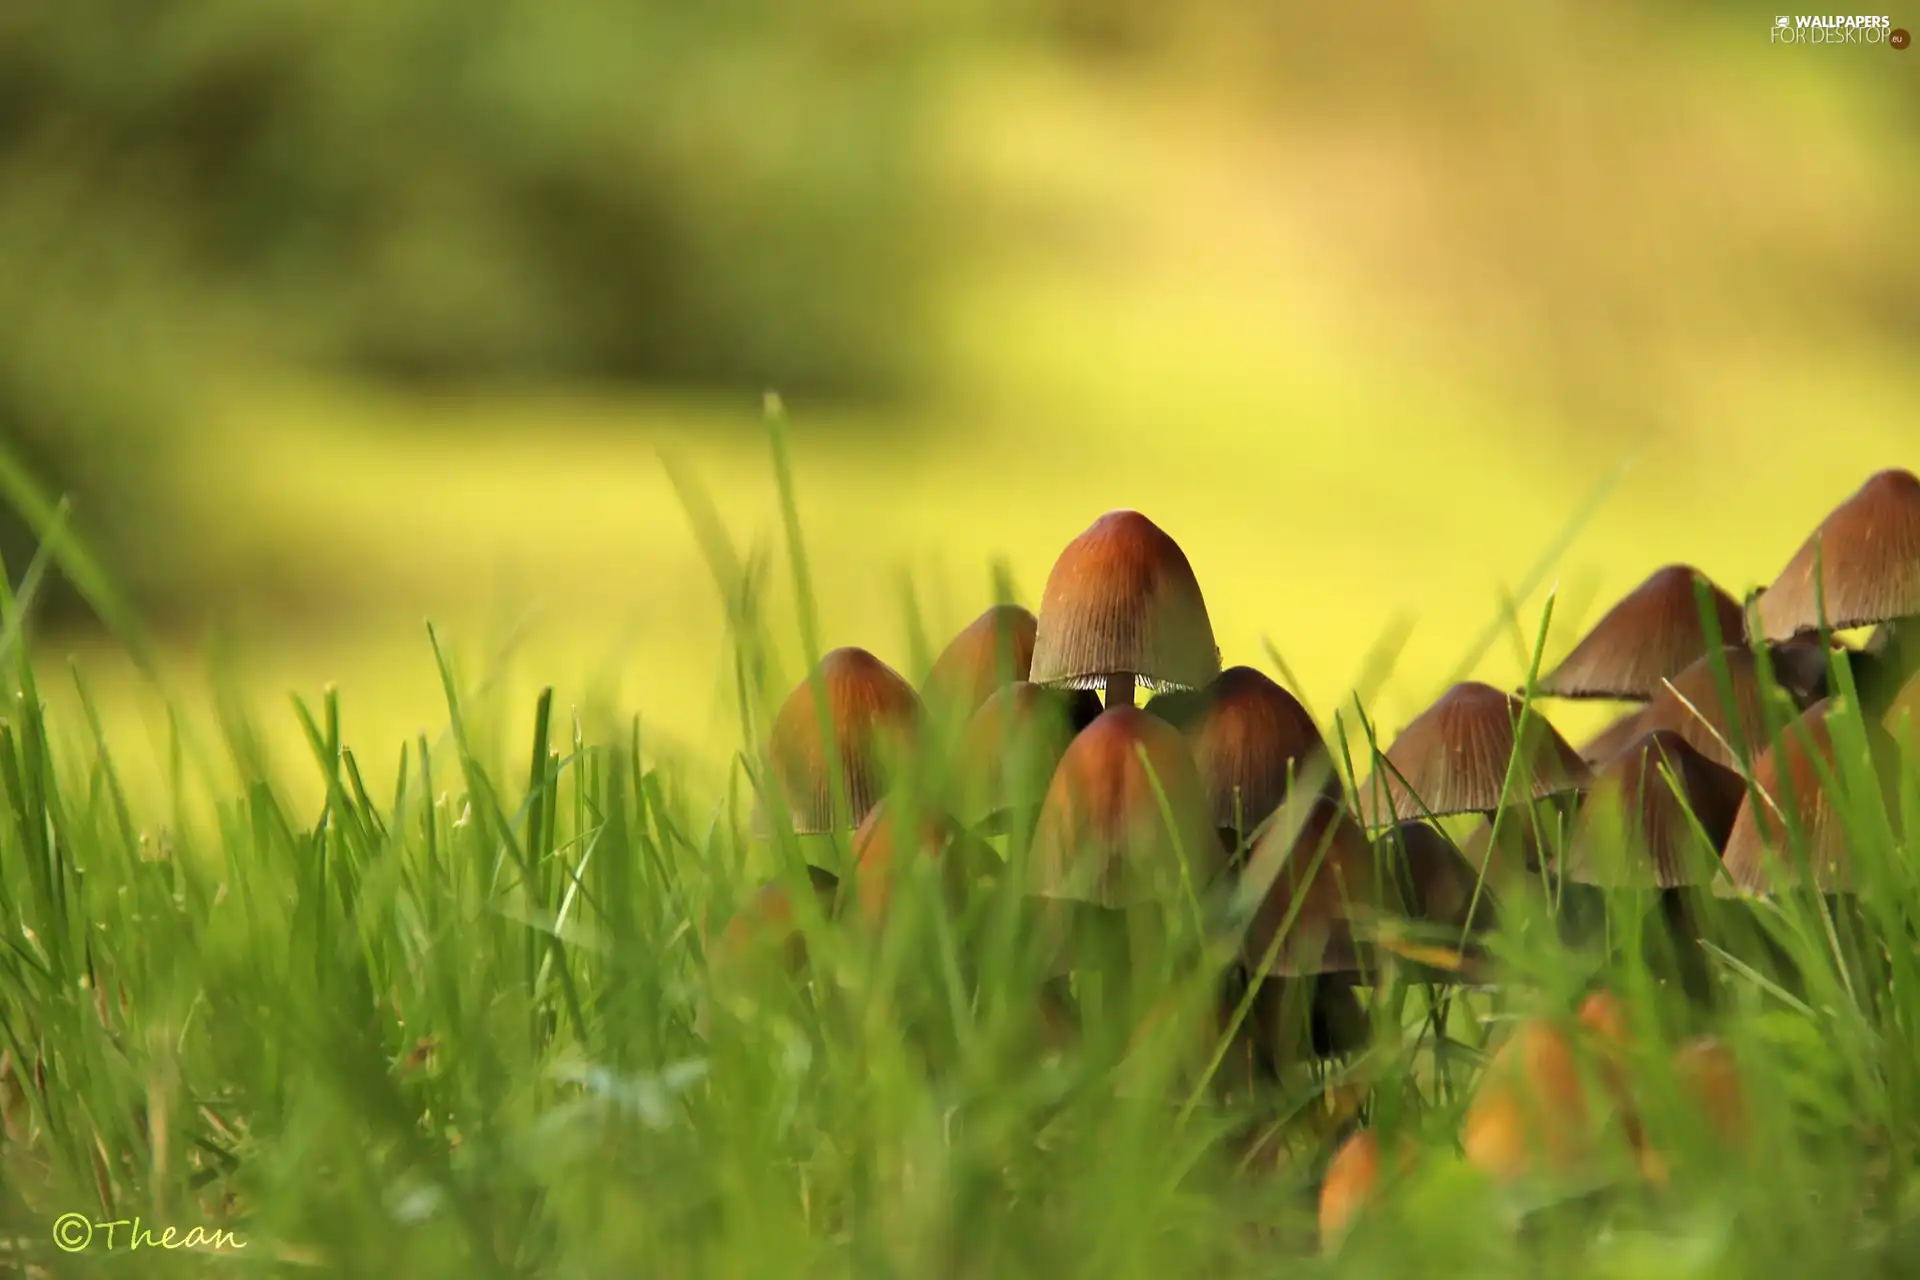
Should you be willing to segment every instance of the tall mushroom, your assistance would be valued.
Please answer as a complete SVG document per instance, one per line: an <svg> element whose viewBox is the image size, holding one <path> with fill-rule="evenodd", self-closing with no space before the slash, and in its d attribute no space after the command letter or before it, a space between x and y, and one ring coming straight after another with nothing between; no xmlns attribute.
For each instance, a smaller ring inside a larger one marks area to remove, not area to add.
<svg viewBox="0 0 1920 1280"><path fill-rule="evenodd" d="M863 648L845 647L830 651L820 661L817 676L824 694L833 755L838 766L846 824L856 827L879 800L888 785L890 769L900 753L910 747L919 732L922 715L919 697L898 673ZM767 744L769 770L798 835L817 835L835 830L836 797L812 678L797 684L776 714ZM755 826L768 830L764 805Z"/></svg>
<svg viewBox="0 0 1920 1280"><path fill-rule="evenodd" d="M1064 548L1051 570L1042 595L1030 677L1035 683L1106 690L1108 707L1133 706L1136 681L1156 691L1201 688L1220 673L1219 655L1202 593L1186 555L1172 538L1136 511L1115 511L1102 516Z"/></svg>
<svg viewBox="0 0 1920 1280"><path fill-rule="evenodd" d="M1542 695L1570 698L1647 702L1660 691L1662 683L1717 646L1737 642L1744 636L1741 604L1695 568L1677 563L1659 569L1614 605L1537 686ZM1718 635L1710 639L1704 617L1712 616Z"/></svg>

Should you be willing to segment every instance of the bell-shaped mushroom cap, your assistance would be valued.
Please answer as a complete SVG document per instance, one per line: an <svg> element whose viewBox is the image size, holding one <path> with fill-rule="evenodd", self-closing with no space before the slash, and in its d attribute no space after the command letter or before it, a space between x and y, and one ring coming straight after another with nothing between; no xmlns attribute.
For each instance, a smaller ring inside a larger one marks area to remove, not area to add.
<svg viewBox="0 0 1920 1280"><path fill-rule="evenodd" d="M1115 511L1102 516L1064 549L1052 568L1043 592L1030 676L1035 683L1105 688L1109 675L1127 675L1157 690L1203 687L1220 672L1219 655L1202 593L1187 557L1172 538L1137 511Z"/></svg>
<svg viewBox="0 0 1920 1280"><path fill-rule="evenodd" d="M1677 1048L1672 1059L1675 1082L1680 1091L1682 1101L1697 1107L1715 1136L1728 1146L1739 1147L1746 1143L1750 1130L1745 1088L1737 1060L1725 1042L1712 1035L1693 1038Z"/></svg>
<svg viewBox="0 0 1920 1280"><path fill-rule="evenodd" d="M1841 811L1821 773L1843 789L1849 784L1828 723L1836 701L1827 698L1805 711L1755 763L1752 780L1763 801L1749 793L1738 811L1722 857L1734 889L1762 894L1797 885L1803 860L1815 890L1828 894L1854 894L1855 874ZM1895 757L1891 742L1876 723L1865 721L1869 759L1857 762L1882 786L1888 781L1887 769ZM1791 848L1791 836L1797 826L1805 851L1797 857ZM1870 800L1857 794L1847 797L1861 804Z"/></svg>
<svg viewBox="0 0 1920 1280"><path fill-rule="evenodd" d="M1505 894L1540 891L1545 887L1542 877L1563 849L1577 804L1561 806L1536 806L1524 809L1514 808L1476 824L1458 845L1471 870L1484 876L1488 885Z"/></svg>
<svg viewBox="0 0 1920 1280"><path fill-rule="evenodd" d="M1381 885L1375 869L1375 851L1358 824L1333 800L1316 795L1283 805L1255 846L1244 875L1254 886L1271 877L1269 885L1249 925L1242 952L1252 971L1261 972L1269 952L1278 949L1266 972L1287 976L1359 972L1370 963L1368 951L1359 938L1383 912Z"/></svg>
<svg viewBox="0 0 1920 1280"><path fill-rule="evenodd" d="M1639 726L1642 733L1664 730L1676 732L1705 757L1725 767L1739 769L1742 753L1753 754L1768 741L1765 694L1753 652L1740 646L1725 646L1718 655L1704 657L1667 682L1668 686L1641 713ZM1715 661L1724 663L1728 695L1723 697ZM1790 718L1795 709L1782 700L1779 714Z"/></svg>
<svg viewBox="0 0 1920 1280"><path fill-rule="evenodd" d="M1251 832L1280 806L1294 778L1311 768L1324 774L1315 789L1336 799L1341 792L1319 730L1298 699L1254 668L1237 666L1227 670L1203 691L1196 713L1182 726L1195 754L1214 825L1224 831Z"/></svg>
<svg viewBox="0 0 1920 1280"><path fill-rule="evenodd" d="M843 902L850 894L859 918L871 928L883 924L906 859L918 857L937 863L948 904L957 906L963 899L969 883L993 870L1000 861L995 853L965 832L951 816L926 809L918 813L917 838L908 843L893 801L884 800L872 810L853 836L854 867L850 880L842 883L840 891Z"/></svg>
<svg viewBox="0 0 1920 1280"><path fill-rule="evenodd" d="M1055 690L1020 680L997 689L976 710L963 730L957 760L960 788L959 817L973 824L1023 805L1036 814L1060 760L1074 736L1102 713L1098 698L1091 690Z"/></svg>
<svg viewBox="0 0 1920 1280"><path fill-rule="evenodd" d="M921 725L921 704L913 689L892 669L864 649L843 646L823 656L818 671L824 690L851 825L861 822L885 792L891 757L911 744ZM831 775L810 679L799 682L775 716L768 743L769 764L798 834L819 834L834 830L834 800L830 786ZM764 831L766 819L763 808L755 823Z"/></svg>
<svg viewBox="0 0 1920 1280"><path fill-rule="evenodd" d="M1741 775L1708 759L1673 730L1647 732L1597 772L1573 826L1564 858L1565 876L1574 882L1612 888L1671 888L1709 884L1715 877L1718 850L1723 847L1746 792Z"/></svg>
<svg viewBox="0 0 1920 1280"><path fill-rule="evenodd" d="M1222 871L1226 856L1207 818L1205 795L1191 755L1177 730L1138 708L1122 707L1106 710L1070 743L1056 770L1042 806L1030 856L1028 891L1032 896L1079 901L1110 909L1180 901L1184 876L1198 889ZM1171 829L1161 809L1162 794L1172 820Z"/></svg>
<svg viewBox="0 0 1920 1280"><path fill-rule="evenodd" d="M1381 1153L1377 1132L1369 1129L1356 1132L1346 1139L1331 1159L1326 1169L1319 1198L1318 1215L1323 1252L1333 1252L1349 1233L1353 1225L1377 1191L1380 1180ZM1400 1152L1403 1169L1411 1164L1412 1148L1403 1143Z"/></svg>
<svg viewBox="0 0 1920 1280"><path fill-rule="evenodd" d="M1820 628L1822 596L1828 630L1841 630L1920 614L1920 479L1907 470L1891 469L1877 473L1823 519L1759 600L1758 611L1766 640L1780 640Z"/></svg>
<svg viewBox="0 0 1920 1280"><path fill-rule="evenodd" d="M1027 680L1031 664L1038 621L1031 612L1016 604L998 604L987 609L953 637L931 666L922 690L927 704L955 716L971 715L993 692L1012 682Z"/></svg>
<svg viewBox="0 0 1920 1280"><path fill-rule="evenodd" d="M1588 769L1582 758L1536 710L1527 714L1523 744L1520 740L1521 700L1478 681L1457 684L1404 728L1385 753L1385 764L1361 787L1360 808L1371 826L1465 812L1491 812L1500 806L1509 766L1518 746L1521 764L1510 803L1577 790L1587 782Z"/></svg>
<svg viewBox="0 0 1920 1280"><path fill-rule="evenodd" d="M1648 701L1661 690L1661 681L1678 673L1718 644L1738 643L1745 631L1741 604L1692 566L1676 564L1659 569L1612 607L1539 684L1539 692L1550 696ZM1707 607L1717 622L1719 637L1710 640L1703 624L1698 592L1705 594Z"/></svg>
<svg viewBox="0 0 1920 1280"><path fill-rule="evenodd" d="M1582 758L1592 765L1599 765L1611 759L1644 732L1640 725L1643 709L1635 709L1616 718L1579 748Z"/></svg>
<svg viewBox="0 0 1920 1280"><path fill-rule="evenodd" d="M1177 728L1186 729L1191 725L1206 705L1208 688L1168 690L1157 694L1148 701L1145 709Z"/></svg>
<svg viewBox="0 0 1920 1280"><path fill-rule="evenodd" d="M1356 1221L1380 1189L1382 1154L1380 1140L1375 1129L1356 1131L1346 1139L1330 1160L1324 1175L1319 1203L1319 1222L1323 1252L1333 1252L1351 1232ZM1411 1174L1416 1165L1417 1147L1403 1133L1395 1144L1396 1172L1401 1178Z"/></svg>
<svg viewBox="0 0 1920 1280"><path fill-rule="evenodd" d="M1558 1174L1569 1173L1594 1156L1597 1124L1572 1038L1559 1026L1548 1020L1531 1019L1521 1022L1488 1063L1464 1122L1463 1146L1469 1163L1499 1180L1513 1180L1543 1169Z"/></svg>
<svg viewBox="0 0 1920 1280"><path fill-rule="evenodd" d="M786 882L775 880L762 885L737 908L712 944L708 962L711 969L742 965L776 956L790 973L803 969L807 958L805 939ZM836 877L822 868L807 866L807 875L821 913L830 917L838 883Z"/></svg>
<svg viewBox="0 0 1920 1280"><path fill-rule="evenodd" d="M1463 932L1482 933L1493 926L1497 909L1493 881L1482 886L1480 871L1444 834L1424 822L1406 821L1391 827L1375 842L1390 854L1396 854L1401 873L1403 900L1412 918L1438 925L1457 936Z"/></svg>

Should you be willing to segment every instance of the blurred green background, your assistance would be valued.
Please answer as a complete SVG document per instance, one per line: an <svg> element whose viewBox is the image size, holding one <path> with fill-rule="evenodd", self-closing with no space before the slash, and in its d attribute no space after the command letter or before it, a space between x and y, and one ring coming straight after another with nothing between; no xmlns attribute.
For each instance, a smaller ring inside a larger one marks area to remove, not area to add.
<svg viewBox="0 0 1920 1280"><path fill-rule="evenodd" d="M720 604L659 459L670 448L703 478L742 546L777 528L758 394L785 394L828 644L859 642L910 668L902 583L909 583L934 643L986 602L997 557L1032 605L1058 547L1107 508L1138 506L1180 539L1200 572L1227 660L1260 664L1270 636L1325 716L1398 615L1417 621L1379 714L1393 722L1423 705L1587 496L1625 459L1634 465L1560 563L1552 658L1602 603L1666 560L1693 560L1735 591L1771 576L1817 517L1879 465L1919 465L1920 56L1879 46L1775 48L1749 6L1507 4L1452 11L1197 0L812 0L627 0L8 0L0 26L0 442L74 506L74 519L156 631L179 688L202 691L215 637L240 656L225 666L291 736L284 693L342 686L348 736L376 755L445 716L422 622L431 616L473 651L511 635L517 680L612 693L657 736L711 756L729 732ZM83 660L115 731L162 741L158 705L71 591L45 591L35 644ZM1509 679L1523 667L1519 636L1503 635L1478 672ZM0 544L17 582L35 541L10 514Z"/></svg>

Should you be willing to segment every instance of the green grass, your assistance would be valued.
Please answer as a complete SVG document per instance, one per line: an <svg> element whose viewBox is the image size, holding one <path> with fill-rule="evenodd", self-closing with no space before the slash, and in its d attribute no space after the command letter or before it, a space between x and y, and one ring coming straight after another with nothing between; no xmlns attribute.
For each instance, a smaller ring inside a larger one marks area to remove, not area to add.
<svg viewBox="0 0 1920 1280"><path fill-rule="evenodd" d="M268 758L258 729L230 700L216 734L174 717L159 798L129 798L82 692L74 714L46 710L59 671L37 667L6 608L7 709L0 732L0 1026L6 1060L0 1226L10 1266L81 1275L119 1259L144 1276L228 1269L350 1275L1383 1275L1754 1276L1907 1273L1920 1255L1911 1180L1920 1111L1920 1012L1911 929L1920 890L1882 798L1847 778L1865 904L1832 926L1815 901L1713 911L1722 1007L1709 1019L1670 995L1635 944L1641 911L1616 902L1604 947L1563 944L1542 912L1515 909L1495 943L1508 980L1499 995L1451 995L1391 970L1372 992L1376 1047L1353 1062L1300 1064L1273 1087L1226 1096L1199 1074L1198 1015L1235 933L1232 906L1204 897L1169 921L1171 962L1139 994L1165 1017L1126 1054L1097 1019L1076 1048L1043 1050L1036 937L1006 876L953 907L913 863L880 936L801 907L811 976L797 981L763 954L720 952L718 928L763 880L802 885L799 843L746 836L755 742L798 670L790 655L822 645L816 620L787 637L744 557L687 492L728 606L741 755L716 789L611 706L543 690L530 721L479 668L431 647L444 698L444 727L410 740L351 738L352 688L299 703L292 716L306 759ZM1489 1037L1522 1011L1565 1012L1602 970L1633 1022L1631 1064L1647 1132L1674 1170L1657 1188L1602 1160L1573 1182L1494 1186L1457 1157L1459 1123ZM1337 1255L1318 1257L1312 1198L1322 1162L1356 1115L1419 1153ZM1666 1069L1665 1046L1711 1023L1743 1069L1754 1147L1745 1157L1715 1142ZM53 1230L61 1215L235 1234L220 1255L109 1245L102 1226L85 1252L62 1253ZM1790 984L1763 976L1759 933L1794 962ZM937 762L894 797L909 808L935 794ZM799 541L772 562L809 599ZM790 470L775 482L788 534L799 532ZM1914 812L1913 770L1903 764L1891 814ZM1368 729L1342 716L1363 774ZM1537 665L1545 620L1518 635ZM810 856L844 866L844 837Z"/></svg>

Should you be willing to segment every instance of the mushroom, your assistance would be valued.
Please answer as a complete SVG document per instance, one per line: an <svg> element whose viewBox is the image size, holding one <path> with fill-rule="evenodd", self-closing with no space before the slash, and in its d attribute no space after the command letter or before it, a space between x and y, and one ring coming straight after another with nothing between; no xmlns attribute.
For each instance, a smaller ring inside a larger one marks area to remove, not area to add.
<svg viewBox="0 0 1920 1280"><path fill-rule="evenodd" d="M1192 757L1177 730L1136 707L1109 708L1073 739L1061 758L1045 796L1034 837L1029 870L1029 893L1035 897L1080 902L1110 910L1177 901L1186 891L1183 881L1198 887L1208 884L1223 867L1226 859L1208 820L1205 792ZM1162 794L1173 819L1171 831L1161 811Z"/></svg>
<svg viewBox="0 0 1920 1280"><path fill-rule="evenodd" d="M1380 913L1383 897L1375 872L1374 849L1357 823L1331 799L1317 795L1281 808L1253 848L1244 876L1255 883L1272 876L1248 929L1243 954L1256 970L1292 977L1334 973L1360 973L1371 961L1359 936Z"/></svg>
<svg viewBox="0 0 1920 1280"><path fill-rule="evenodd" d="M1238 666L1227 669L1199 695L1199 703L1182 727L1193 750L1207 795L1213 822L1230 848L1237 848L1242 838L1263 823L1280 805L1294 779L1308 768L1322 772L1315 789L1337 799L1341 791L1319 730L1298 699L1254 668Z"/></svg>
<svg viewBox="0 0 1920 1280"><path fill-rule="evenodd" d="M995 691L1013 682L1028 679L1038 623L1033 614L1017 604L998 604L989 608L956 634L933 663L921 688L927 706L961 718L973 714Z"/></svg>
<svg viewBox="0 0 1920 1280"><path fill-rule="evenodd" d="M1757 607L1765 638L1775 641L1822 629L1843 630L1920 615L1920 479L1908 470L1890 469L1877 472L1819 523L1761 598Z"/></svg>
<svg viewBox="0 0 1920 1280"><path fill-rule="evenodd" d="M1579 748L1579 754L1591 765L1599 765L1610 759L1645 731L1641 728L1642 708L1636 708L1619 716Z"/></svg>
<svg viewBox="0 0 1920 1280"><path fill-rule="evenodd" d="M1205 703L1205 688L1162 691L1149 699L1145 709L1178 728L1185 729L1190 725Z"/></svg>
<svg viewBox="0 0 1920 1280"><path fill-rule="evenodd" d="M1855 872L1840 807L1821 776L1823 771L1837 784L1846 786L1829 721L1837 703L1828 698L1807 709L1755 763L1752 776L1754 791L1741 803L1722 857L1734 889L1759 895L1797 886L1801 867L1786 855L1790 832L1796 829L1804 843L1804 861L1814 889L1826 895L1850 895L1856 892ZM1870 776L1884 787L1893 757L1892 742L1874 721L1864 721Z"/></svg>
<svg viewBox="0 0 1920 1280"><path fill-rule="evenodd" d="M1318 1217L1323 1252L1333 1253L1350 1233L1356 1220L1378 1192L1381 1179L1381 1147L1377 1130L1365 1129L1350 1134L1331 1157L1325 1171L1318 1203ZM1415 1165L1416 1149L1403 1133L1396 1145L1398 1174L1405 1177Z"/></svg>
<svg viewBox="0 0 1920 1280"><path fill-rule="evenodd" d="M1725 767L1739 769L1743 760L1751 757L1755 744L1764 744L1768 738L1766 700L1756 658L1750 650L1735 644L1702 658L1666 682L1667 686L1642 712L1638 723L1642 733L1666 730L1678 733L1687 743L1709 759ZM1783 699L1776 714L1787 717L1794 710ZM1722 693L1722 679L1726 681L1726 694Z"/></svg>
<svg viewBox="0 0 1920 1280"><path fill-rule="evenodd" d="M973 714L962 731L956 766L959 776L959 817L985 831L1017 831L1022 837L1029 835L1055 769L1073 738L1102 712L1097 695L1090 690L1057 690L1018 680L993 692Z"/></svg>
<svg viewBox="0 0 1920 1280"><path fill-rule="evenodd" d="M917 836L903 855L901 821L895 815L896 801L889 799L876 805L853 836L854 867L850 878L840 884L841 915L850 904L857 919L872 929L883 926L892 903L894 890L906 860L919 856L938 865L945 899L956 908L962 901L970 883L990 873L999 863L997 856L964 830L950 815L924 809L916 817Z"/></svg>
<svg viewBox="0 0 1920 1280"><path fill-rule="evenodd" d="M1187 558L1173 539L1137 511L1113 511L1101 517L1065 547L1051 570L1042 595L1030 677L1035 683L1106 690L1108 708L1133 706L1136 680L1158 691L1203 687L1220 672L1219 656L1202 593Z"/></svg>
<svg viewBox="0 0 1920 1280"><path fill-rule="evenodd" d="M1323 1251L1332 1252L1345 1238L1353 1222L1371 1199L1377 1188L1380 1176L1380 1153L1377 1134L1370 1129L1351 1134L1328 1163L1319 1198L1318 1219Z"/></svg>
<svg viewBox="0 0 1920 1280"><path fill-rule="evenodd" d="M1404 728L1385 753L1385 765L1362 788L1359 804L1371 827L1384 827L1394 822L1469 812L1491 813L1505 800L1522 801L1575 792L1587 782L1589 769L1576 751L1536 711L1527 715L1523 742L1520 727L1523 705L1518 698L1483 683L1458 683ZM1519 748L1521 763L1515 794L1503 797L1509 765Z"/></svg>
<svg viewBox="0 0 1920 1280"><path fill-rule="evenodd" d="M1744 626L1740 603L1692 566L1676 564L1660 568L1612 607L1538 685L1540 694L1567 698L1648 701L1660 691L1662 679L1673 676L1716 646L1740 640ZM1719 635L1710 639L1703 617L1703 603Z"/></svg>
<svg viewBox="0 0 1920 1280"><path fill-rule="evenodd" d="M1262 981L1253 1015L1261 1024L1260 1039L1276 1072L1293 1059L1295 1047L1304 1042L1320 1057L1346 1053L1366 1044L1367 1019L1351 986L1372 964L1370 938L1387 902L1375 868L1375 852L1359 825L1332 799L1316 793L1287 802L1274 814L1255 845L1243 875L1250 883L1266 886L1243 939L1242 959L1250 976Z"/></svg>
<svg viewBox="0 0 1920 1280"><path fill-rule="evenodd" d="M1571 1031L1552 1019L1533 1018L1522 1021L1491 1058L1470 1105L1464 1125L1463 1146L1469 1163L1503 1182L1540 1173L1563 1176L1577 1171L1600 1154L1601 1118L1592 1104L1596 1086L1604 1095L1616 1093L1620 1050L1619 1025L1607 1003L1587 1002Z"/></svg>
<svg viewBox="0 0 1920 1280"><path fill-rule="evenodd" d="M1424 981L1449 983L1482 981L1485 958L1475 941L1492 930L1497 920L1498 895L1491 883L1482 884L1480 872L1447 836L1427 823L1407 820L1390 827L1373 841L1382 864L1392 869L1397 881L1396 896L1408 919L1424 927L1415 937L1402 937L1389 930L1374 940L1379 948L1415 965Z"/></svg>
<svg viewBox="0 0 1920 1280"><path fill-rule="evenodd" d="M707 954L708 969L725 969L777 955L783 968L794 974L806 968L806 938L793 908L793 899L785 881L769 881L760 886L732 914ZM833 897L840 884L834 874L821 867L806 867L806 878L824 916L833 914Z"/></svg>
<svg viewBox="0 0 1920 1280"><path fill-rule="evenodd" d="M1745 1146L1751 1128L1743 1080L1736 1058L1725 1042L1711 1035L1692 1038L1675 1050L1672 1061L1675 1078L1683 1102L1704 1118L1715 1137L1728 1147L1737 1149Z"/></svg>
<svg viewBox="0 0 1920 1280"><path fill-rule="evenodd" d="M1523 887L1536 892L1544 890L1543 872L1555 863L1565 844L1566 831L1577 808L1580 796L1569 796L1564 804L1520 811L1496 824L1492 817L1477 823L1459 844L1460 851L1475 874L1484 873L1488 883L1510 893Z"/></svg>
<svg viewBox="0 0 1920 1280"><path fill-rule="evenodd" d="M1712 761L1672 730L1658 730L1643 734L1597 773L1575 820L1561 865L1568 880L1603 888L1675 888L1712 883L1718 860L1746 792L1741 775ZM1702 850L1694 823L1710 847Z"/></svg>
<svg viewBox="0 0 1920 1280"><path fill-rule="evenodd" d="M766 974L772 966L795 978L808 967L807 941L787 882L774 879L761 885L738 906L721 930L706 947L708 976L724 981L738 976ZM838 882L834 875L820 867L806 866L807 879L822 917L832 917ZM712 1006L710 999L702 997L696 1010L695 1031L704 1037L711 1032ZM708 937L703 914L700 935Z"/></svg>
<svg viewBox="0 0 1920 1280"><path fill-rule="evenodd" d="M857 827L886 790L894 757L917 738L922 718L920 699L900 675L863 648L842 647L825 654L816 673L825 696L833 749L837 753L846 823ZM770 770L797 835L816 835L835 830L835 801L812 678L797 685L777 712L767 741ZM768 829L764 801L754 824L763 832Z"/></svg>

